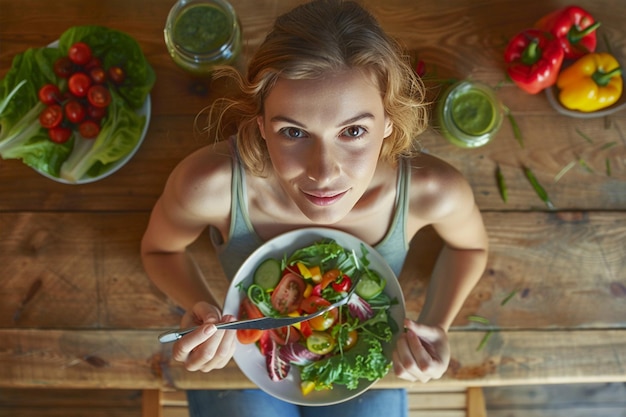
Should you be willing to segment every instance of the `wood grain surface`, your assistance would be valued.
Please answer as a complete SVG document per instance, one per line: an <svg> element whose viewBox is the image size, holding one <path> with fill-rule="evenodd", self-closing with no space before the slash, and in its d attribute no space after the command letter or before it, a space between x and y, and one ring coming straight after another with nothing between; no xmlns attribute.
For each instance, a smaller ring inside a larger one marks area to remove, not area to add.
<svg viewBox="0 0 626 417"><path fill-rule="evenodd" d="M470 180L491 238L488 268L455 321L451 337L454 361L445 377L434 385L513 385L536 383L626 381L626 214L626 111L599 119L574 119L557 114L543 94L528 96L506 79L502 53L508 38L549 11L570 3L563 0L432 0L363 0L388 32L402 43L411 57L426 61L425 81L433 101L451 80L470 78L492 85L515 119L523 138L521 145L507 118L493 143L474 150L456 148L441 137L435 124L419 138L424 149L450 162ZM178 326L180 312L147 280L139 256L139 242L152 207L173 167L189 153L207 144L203 111L214 99L230 93L229 86L188 76L169 59L163 39L163 25L173 0L114 0L86 3L82 0L61 0L52 7L43 0L0 0L0 78L9 70L13 57L28 48L45 46L73 25L98 24L126 31L138 41L158 76L151 96L152 112L147 137L134 158L114 175L90 185L67 185L48 180L17 160L0 160L0 387L114 388L141 389L251 386L234 365L210 375L190 373L168 359L168 349L155 341L159 330ZM419 314L430 271L442 242L427 228L413 240L411 256L400 277L411 318ZM244 59L250 56L269 29L275 17L302 2L294 0L232 0L242 23L245 38ZM625 3L621 0L579 0L600 21L599 48L610 48L621 60L626 56ZM223 299L228 286L206 235L191 247L218 299ZM523 166L531 168L557 208L548 211L523 174ZM501 200L494 172L500 165L508 190L508 203ZM411 386L389 375L380 386ZM482 317L485 324L472 320L472 316ZM477 350L487 332L489 340Z"/></svg>

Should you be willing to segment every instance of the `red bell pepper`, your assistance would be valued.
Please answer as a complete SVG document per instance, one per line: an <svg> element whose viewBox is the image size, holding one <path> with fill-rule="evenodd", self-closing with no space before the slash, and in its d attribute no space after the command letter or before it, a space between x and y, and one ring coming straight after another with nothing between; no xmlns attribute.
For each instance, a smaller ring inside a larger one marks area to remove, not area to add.
<svg viewBox="0 0 626 417"><path fill-rule="evenodd" d="M535 94L552 85L556 82L564 57L564 52L558 40L548 33L537 29L532 28L521 31L510 40L505 50L504 57L507 67L507 74L517 86L530 94Z"/></svg>
<svg viewBox="0 0 626 417"><path fill-rule="evenodd" d="M568 6L557 10L541 18L535 25L536 28L549 32L559 39L564 50L566 59L575 59L581 57L586 54L595 51L597 43L596 30L600 25L591 15L590 13L578 6Z"/></svg>

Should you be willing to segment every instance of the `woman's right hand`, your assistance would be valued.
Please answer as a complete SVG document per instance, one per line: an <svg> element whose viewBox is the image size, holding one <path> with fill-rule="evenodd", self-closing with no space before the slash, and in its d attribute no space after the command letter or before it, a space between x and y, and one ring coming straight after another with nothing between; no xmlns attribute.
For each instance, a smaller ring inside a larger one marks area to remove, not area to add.
<svg viewBox="0 0 626 417"><path fill-rule="evenodd" d="M186 370L208 372L214 369L221 369L229 362L234 353L236 338L236 331L230 330L217 330L215 324L221 322L235 321L235 317L228 315L222 317L220 311L217 307L205 302L198 302L193 306L192 310L185 313L181 322L181 328L200 326L196 330L184 336L173 345L173 360L184 363Z"/></svg>

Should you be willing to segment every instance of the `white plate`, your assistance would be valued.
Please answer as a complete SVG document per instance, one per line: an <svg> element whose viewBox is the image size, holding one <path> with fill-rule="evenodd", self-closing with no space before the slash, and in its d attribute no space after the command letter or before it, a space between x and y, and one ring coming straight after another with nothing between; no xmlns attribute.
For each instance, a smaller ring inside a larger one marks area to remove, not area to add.
<svg viewBox="0 0 626 417"><path fill-rule="evenodd" d="M141 108L140 108L135 112L140 116L145 116L145 123L142 130L140 138L135 146L126 156L111 164L108 170L100 175L93 177L84 177L74 182L66 180L62 178L53 176L47 173L34 168L34 170L43 176L60 183L69 184L85 184L97 181L107 177L113 174L126 164L135 154L143 142L149 126L151 115L151 98L149 93ZM58 47L59 41L57 40L48 45L47 47L52 48Z"/></svg>
<svg viewBox="0 0 626 417"><path fill-rule="evenodd" d="M267 242L253 253L242 265L234 277L227 294L224 306L224 313L237 316L241 299L244 295L238 285L243 282L246 287L252 282L253 273L259 263L269 257L280 259L298 249L323 239L333 239L343 247L361 254L361 243L368 249L369 268L375 270L386 280L385 293L392 299L397 299L398 303L390 307L390 314L401 329L405 314L405 304L401 288L397 279L390 267L375 249L349 234L332 229L320 228L305 228L286 233ZM262 390L279 399L296 404L310 406L319 406L335 404L354 398L375 384L364 379L355 390L348 390L345 386L337 385L332 390L314 391L305 396L301 393L299 372L296 366L292 366L287 378L279 382L274 382L269 378L264 357L255 344L244 345L237 342L234 360L245 375ZM396 343L399 331L390 343L384 346L385 355L390 358Z"/></svg>

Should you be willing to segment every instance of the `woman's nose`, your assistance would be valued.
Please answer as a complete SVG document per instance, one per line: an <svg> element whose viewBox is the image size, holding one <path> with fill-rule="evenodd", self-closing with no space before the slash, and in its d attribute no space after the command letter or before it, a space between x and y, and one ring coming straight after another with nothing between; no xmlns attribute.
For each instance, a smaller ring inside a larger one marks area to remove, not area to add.
<svg viewBox="0 0 626 417"><path fill-rule="evenodd" d="M330 183L340 175L340 165L338 162L337 154L325 144L318 143L318 144L310 149L310 155L307 155L308 162L307 167L307 174L308 178L316 182L320 185L325 185Z"/></svg>

